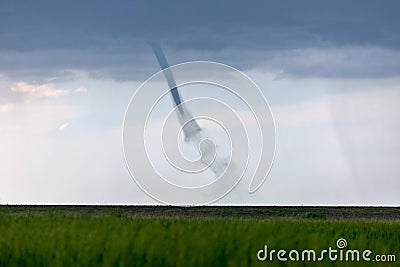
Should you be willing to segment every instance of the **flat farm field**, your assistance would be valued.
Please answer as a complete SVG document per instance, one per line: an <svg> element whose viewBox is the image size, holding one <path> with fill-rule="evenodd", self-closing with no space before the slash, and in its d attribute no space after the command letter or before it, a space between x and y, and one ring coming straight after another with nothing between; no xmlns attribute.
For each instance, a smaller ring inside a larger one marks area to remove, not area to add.
<svg viewBox="0 0 400 267"><path fill-rule="evenodd" d="M195 207L187 208L156 206L24 206L2 205L0 209L0 266L365 266L400 266L400 208L366 207ZM363 259L363 252L371 251L367 257Z"/></svg>

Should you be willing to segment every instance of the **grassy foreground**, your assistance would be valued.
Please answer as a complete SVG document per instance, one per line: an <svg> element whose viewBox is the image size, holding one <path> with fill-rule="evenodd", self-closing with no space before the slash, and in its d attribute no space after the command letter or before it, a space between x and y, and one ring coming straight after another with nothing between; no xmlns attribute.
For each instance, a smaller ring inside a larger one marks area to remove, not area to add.
<svg viewBox="0 0 400 267"><path fill-rule="evenodd" d="M93 216L76 214L52 213L46 214L0 214L0 266L284 266L288 264L277 260L262 262L258 261L256 253L267 244L269 249L296 249L300 251L306 249L322 250L329 247L336 248L336 239L345 238L348 243L347 249L372 250L374 254L396 254L396 263L366 263L367 266L399 266L400 258L400 221L393 221L302 219L276 219L200 218L151 218L108 215ZM360 266L360 262L347 263L338 261L333 262L326 258L324 262L290 262L289 266Z"/></svg>

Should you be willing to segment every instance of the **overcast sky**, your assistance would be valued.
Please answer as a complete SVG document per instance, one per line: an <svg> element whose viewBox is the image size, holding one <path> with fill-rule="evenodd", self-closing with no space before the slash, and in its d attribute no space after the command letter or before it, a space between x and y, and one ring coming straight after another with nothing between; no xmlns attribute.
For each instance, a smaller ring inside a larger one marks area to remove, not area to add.
<svg viewBox="0 0 400 267"><path fill-rule="evenodd" d="M0 203L122 203L126 204L157 203L141 191L131 178L124 162L122 147L122 123L130 98L144 81L160 69L147 41L157 41L162 45L171 64L195 60L209 60L228 64L242 71L258 84L270 105L276 121L277 147L275 163L267 180L256 194L246 195L246 180L218 204L313 205L400 205L400 123L400 22L398 1L254 1L249 4L239 1L157 2L121 1L112 4L108 1L0 1Z"/></svg>

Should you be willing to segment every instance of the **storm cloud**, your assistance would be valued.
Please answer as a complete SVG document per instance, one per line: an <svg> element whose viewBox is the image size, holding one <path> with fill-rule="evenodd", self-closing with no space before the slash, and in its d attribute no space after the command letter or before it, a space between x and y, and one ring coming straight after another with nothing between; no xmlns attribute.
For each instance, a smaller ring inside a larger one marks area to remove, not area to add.
<svg viewBox="0 0 400 267"><path fill-rule="evenodd" d="M397 33L400 20L395 11L400 7L397 1L370 1L336 1L332 3L323 3L319 1L292 2L284 1L266 1L248 4L237 1L205 1L189 3L169 3L162 1L155 3L123 1L111 5L106 1L95 1L55 3L51 1L29 2L2 1L0 21L0 73L16 79L23 76L31 82L47 82L50 78L62 80L76 78L70 70L85 70L90 77L98 79L113 79L119 81L143 80L158 69L146 41L156 40L164 46L172 64L192 60L208 60L224 62L242 70L257 68L298 77L309 76L332 77L375 77L398 76L400 72L399 54L400 38Z"/></svg>

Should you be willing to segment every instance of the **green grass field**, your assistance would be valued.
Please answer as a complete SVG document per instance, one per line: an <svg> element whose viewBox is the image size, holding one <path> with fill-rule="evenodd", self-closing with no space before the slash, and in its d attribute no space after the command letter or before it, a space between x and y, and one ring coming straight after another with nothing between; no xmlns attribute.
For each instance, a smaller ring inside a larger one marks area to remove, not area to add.
<svg viewBox="0 0 400 267"><path fill-rule="evenodd" d="M91 213L80 212L73 209L52 208L48 211L44 209L4 208L0 210L0 266L358 266L362 263L368 266L400 266L400 222L396 220L376 220L354 219L343 220L320 218L277 217L273 218L244 218L240 216L222 217L217 216L184 218L177 216L131 216L127 213L117 209L101 213L97 212ZM318 252L329 247L336 249L336 241L340 238L345 238L348 243L346 249L373 250L372 259L375 254L395 254L396 262L377 263L330 261L327 257L321 262L281 262L277 260L259 262L256 253L266 245L271 249L299 250L313 249Z"/></svg>

